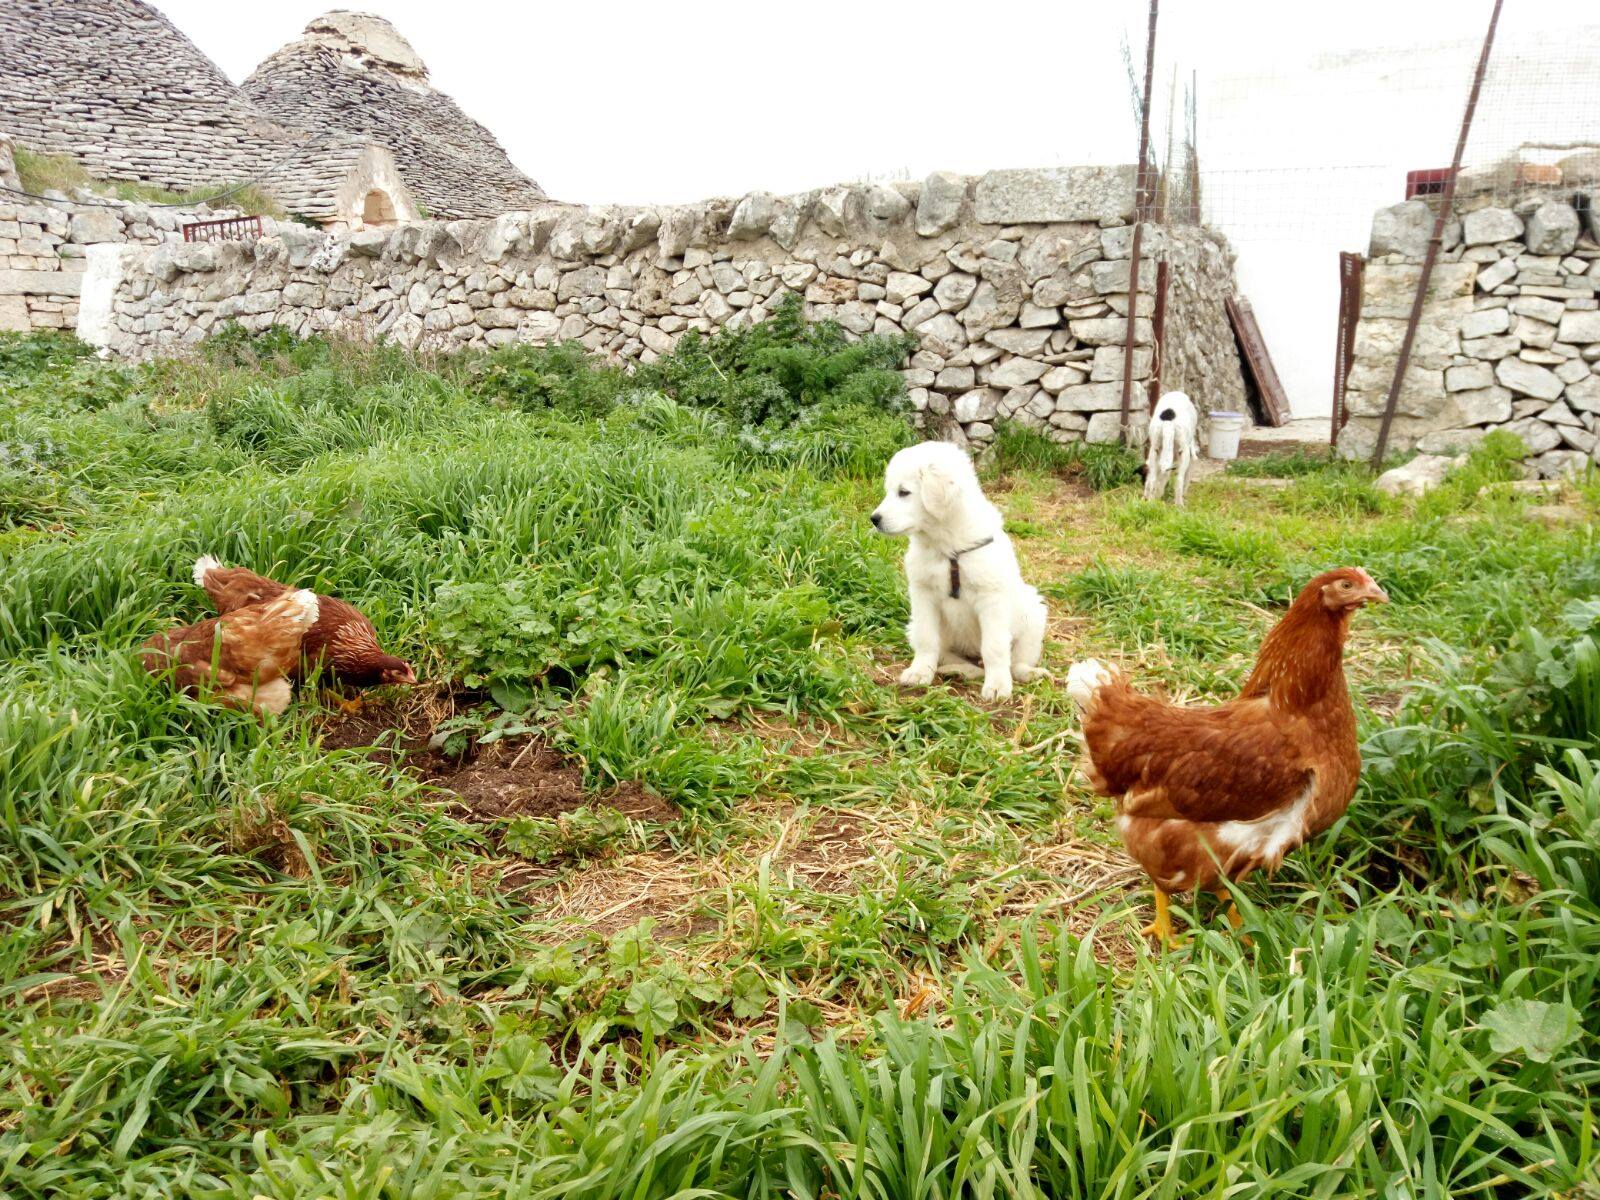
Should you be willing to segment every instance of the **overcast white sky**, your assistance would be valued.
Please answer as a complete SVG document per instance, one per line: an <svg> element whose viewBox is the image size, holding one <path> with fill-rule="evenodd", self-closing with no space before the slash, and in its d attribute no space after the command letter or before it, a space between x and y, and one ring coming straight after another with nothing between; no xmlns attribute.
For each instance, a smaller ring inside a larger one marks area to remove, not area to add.
<svg viewBox="0 0 1600 1200"><path fill-rule="evenodd" d="M762 189L783 193L866 177L920 177L937 168L976 174L995 167L1135 161L1138 147L1122 51L1125 36L1142 67L1148 0L810 1L801 5L718 0L509 3L480 0L341 0L389 19L429 65L432 83L490 128L517 164L557 199L589 203L683 202ZM1448 165L1471 70L1493 0L1162 0L1157 57L1157 124L1165 123L1170 82L1181 81L1175 124L1182 125L1182 81L1197 71L1200 157L1207 172L1208 218L1228 232L1239 252L1241 285L1251 297L1298 414L1327 408L1338 249L1363 249L1372 209L1401 199L1405 169ZM1491 77L1473 146L1547 133L1600 139L1600 5L1593 1L1506 0L1496 62L1519 66L1520 91L1513 97ZM283 0L245 6L202 0L153 1L235 81L339 0Z"/></svg>
<svg viewBox="0 0 1600 1200"><path fill-rule="evenodd" d="M575 4L416 0L345 0L391 20L429 65L433 83L491 128L517 163L557 198L581 202L674 202L759 188L792 191L867 175L1100 161L1132 161L1137 154L1120 47L1125 30L1142 61L1145 0L969 0L965 3L814 0L805 4L765 4L739 0L690 0ZM1280 0L1165 0L1158 49L1164 82L1173 56L1216 77L1249 72L1335 50L1479 37L1491 0L1347 0L1335 6ZM242 6L207 0L156 0L156 4L236 81L333 3L328 0L285 0ZM1508 0L1503 25L1510 30L1569 27L1597 20L1593 4Z"/></svg>

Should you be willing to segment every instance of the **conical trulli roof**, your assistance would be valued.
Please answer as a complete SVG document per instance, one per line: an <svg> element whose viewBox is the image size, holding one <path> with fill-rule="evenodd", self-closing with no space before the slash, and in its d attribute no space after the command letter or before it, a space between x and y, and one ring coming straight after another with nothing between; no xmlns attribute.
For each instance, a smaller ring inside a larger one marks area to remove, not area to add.
<svg viewBox="0 0 1600 1200"><path fill-rule="evenodd" d="M303 37L274 53L245 81L242 90L262 111L289 126L339 130L386 146L394 155L401 177L433 218L452 218L494 215L531 206L547 198L541 188L514 166L491 132L468 116L451 98L430 87L426 65L390 22L371 15L336 10L310 22Z"/></svg>
<svg viewBox="0 0 1600 1200"><path fill-rule="evenodd" d="M257 109L189 39L152 7L137 0L0 0L0 126L32 150L76 156L97 178L142 181L181 191L253 177L269 159L281 154L285 133Z"/></svg>

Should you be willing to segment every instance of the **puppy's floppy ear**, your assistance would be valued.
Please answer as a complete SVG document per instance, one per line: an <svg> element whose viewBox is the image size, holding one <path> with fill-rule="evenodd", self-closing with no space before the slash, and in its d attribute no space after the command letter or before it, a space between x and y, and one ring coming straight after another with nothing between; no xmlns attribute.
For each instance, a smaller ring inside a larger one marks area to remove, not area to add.
<svg viewBox="0 0 1600 1200"><path fill-rule="evenodd" d="M919 477L921 503L928 513L938 519L948 515L955 504L960 484L940 463L930 463L923 468Z"/></svg>

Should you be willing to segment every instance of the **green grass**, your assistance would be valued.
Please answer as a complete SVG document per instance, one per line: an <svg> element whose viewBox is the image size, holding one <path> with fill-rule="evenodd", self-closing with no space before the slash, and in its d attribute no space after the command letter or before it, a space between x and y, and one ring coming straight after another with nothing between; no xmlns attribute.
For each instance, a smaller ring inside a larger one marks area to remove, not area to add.
<svg viewBox="0 0 1600 1200"><path fill-rule="evenodd" d="M1195 486L1187 512L1141 501L1118 456L1008 433L984 476L1055 619L1046 665L1104 654L1184 700L1227 695L1299 583L1328 565L1366 565L1395 601L1358 616L1349 658L1367 764L1355 805L1335 829L1238 893L1253 945L1226 937L1209 898L1196 907L1190 946L1163 956L1135 939L1146 895L1119 851L1107 806L1081 782L1072 704L1051 680L987 709L970 686L898 690L906 611L896 544L869 530L882 461L909 438L891 376L897 345L851 346L790 312L755 333L722 335L627 377L566 348L419 361L395 351L225 333L199 361L118 368L57 337L0 338L0 1197L419 1197L1463 1197L1594 1194L1600 1050L1600 586L1592 483L1569 490L1579 520L1551 528L1527 518L1492 445L1423 501L1378 498L1359 471L1310 470L1272 491L1225 477ZM356 601L429 686L373 695L370 712L436 735L441 754L517 770L557 758L594 806L475 814L401 763L324 743L341 722L308 689L282 718L262 721L171 694L142 673L133 650L151 632L206 611L188 565L207 551Z"/></svg>
<svg viewBox="0 0 1600 1200"><path fill-rule="evenodd" d="M193 205L227 192L218 205L248 214L267 215L280 218L285 215L280 205L253 185L235 190L236 184L221 182L184 191L174 191L150 185L126 181L103 181L94 176L72 155L48 155L17 147L14 153L15 164L23 190L39 196L53 189L69 193L82 187L98 195L144 204Z"/></svg>

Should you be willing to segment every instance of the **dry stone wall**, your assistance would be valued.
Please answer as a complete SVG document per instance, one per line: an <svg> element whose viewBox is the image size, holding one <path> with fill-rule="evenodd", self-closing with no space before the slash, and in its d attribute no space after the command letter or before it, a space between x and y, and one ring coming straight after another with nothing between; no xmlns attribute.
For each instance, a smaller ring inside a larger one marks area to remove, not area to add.
<svg viewBox="0 0 1600 1200"><path fill-rule="evenodd" d="M809 317L835 320L856 335L910 333L918 345L904 373L921 423L959 441L987 442L1000 421L1015 420L1065 440L1117 438L1128 306L1131 167L995 172L977 179L938 172L920 183L842 186L791 197L760 193L672 208L582 208L550 204L490 220L419 224L332 237L287 226L261 242L169 247L117 254L105 264L107 309L92 321L113 350L133 356L173 350L233 321L253 330L282 324L304 334L329 332L439 349L573 340L618 360L648 362L669 351L683 333L758 322L787 294L803 296ZM1242 393L1237 356L1220 301L1232 288L1232 257L1219 237L1192 230L1168 244L1175 300L1168 360L1203 408L1236 407ZM1146 294L1135 322L1137 380L1149 377L1152 335Z"/></svg>
<svg viewBox="0 0 1600 1200"><path fill-rule="evenodd" d="M1600 231L1588 192L1533 190L1508 207L1489 205L1472 209L1448 224L1391 430L1391 448L1435 454L1460 453L1497 428L1518 435L1528 448L1528 463L1545 477L1562 476L1595 460L1600 426ZM1372 453L1435 214L1426 201L1414 200L1379 211L1375 218L1352 366L1345 396L1350 419L1339 439L1340 452L1354 458Z"/></svg>
<svg viewBox="0 0 1600 1200"><path fill-rule="evenodd" d="M1248 412L1246 392L1236 339L1223 303L1236 291L1231 251L1212 232L1191 226L1155 231L1153 254L1169 263L1169 287L1161 373L1163 389L1185 390L1204 411ZM1141 309L1151 301L1141 298Z"/></svg>
<svg viewBox="0 0 1600 1200"><path fill-rule="evenodd" d="M91 205L65 198L19 202L0 191L0 332L52 328L75 329L89 247L105 244L152 245L181 241L183 223L238 215L230 211L206 212L151 208L140 204L100 201ZM6 144L0 138L0 155Z"/></svg>

